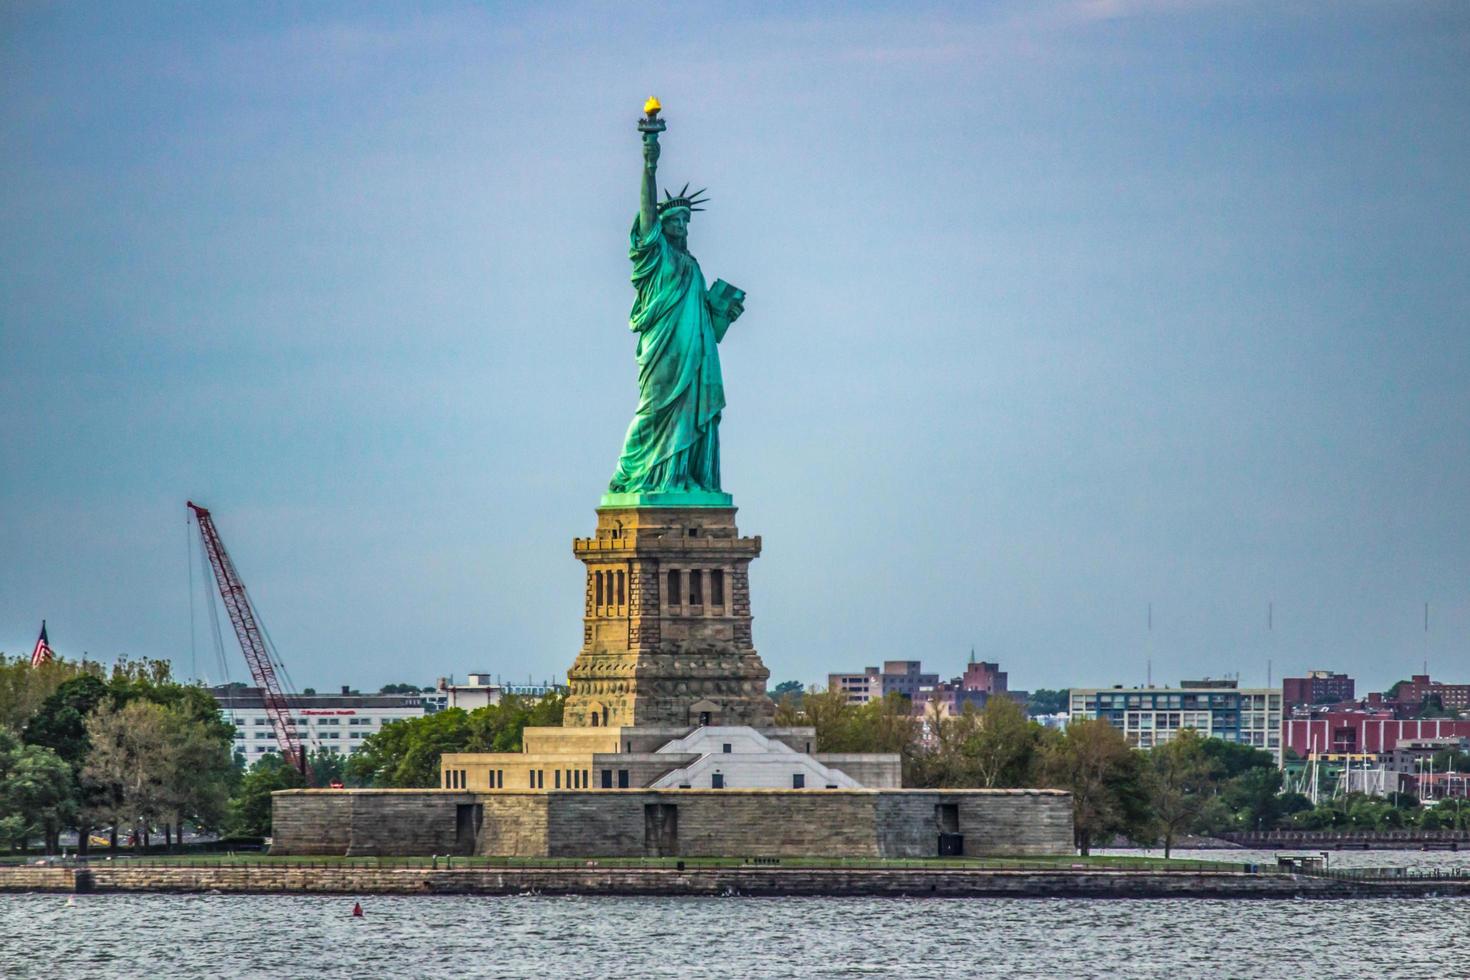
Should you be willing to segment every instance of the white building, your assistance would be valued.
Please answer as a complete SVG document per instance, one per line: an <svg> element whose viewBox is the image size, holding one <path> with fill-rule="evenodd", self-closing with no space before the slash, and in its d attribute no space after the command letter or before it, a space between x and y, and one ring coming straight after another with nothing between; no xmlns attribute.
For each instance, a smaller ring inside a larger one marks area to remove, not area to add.
<svg viewBox="0 0 1470 980"><path fill-rule="evenodd" d="M1282 755L1283 694L1281 688L1239 689L1234 681L1183 681L1178 688L1150 687L1072 688L1070 692L1070 721L1100 717L1123 731L1128 744L1145 750L1169 740L1182 729L1195 729L1199 734L1269 751L1281 765Z"/></svg>
<svg viewBox="0 0 1470 980"><path fill-rule="evenodd" d="M352 694L344 686L341 694L319 695L289 695L292 722L299 740L308 752L324 748L347 756L356 751L366 737L378 731L389 722L424 715L423 698L419 695ZM267 752L280 752L260 688L224 686L210 689L219 704L222 718L237 727L233 748L242 754L247 764L252 764Z"/></svg>
<svg viewBox="0 0 1470 980"><path fill-rule="evenodd" d="M500 703L503 691L501 686L492 682L490 674L485 672L469 672L466 684L453 684L446 678L438 678L434 695L436 710L443 710L453 708L459 708L469 711Z"/></svg>
<svg viewBox="0 0 1470 980"><path fill-rule="evenodd" d="M468 711L500 703L503 697L512 695L527 699L539 699L554 693L566 693L566 685L551 682L519 684L504 684L492 680L492 675L487 672L470 672L466 684L455 684L451 678L438 678L434 691L423 696L425 714L430 714L456 707Z"/></svg>
<svg viewBox="0 0 1470 980"><path fill-rule="evenodd" d="M861 784L841 771L827 767L810 755L798 752L783 742L768 738L752 728L741 726L712 726L699 728L685 737L673 740L657 749L656 754L699 755L700 759L666 773L650 784L651 788L717 788L824 789L861 788Z"/></svg>

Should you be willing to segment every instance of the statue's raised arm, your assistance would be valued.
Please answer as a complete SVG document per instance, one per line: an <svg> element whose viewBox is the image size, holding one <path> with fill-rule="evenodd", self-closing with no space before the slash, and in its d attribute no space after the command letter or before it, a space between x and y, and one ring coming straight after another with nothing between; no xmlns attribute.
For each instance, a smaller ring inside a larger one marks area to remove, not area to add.
<svg viewBox="0 0 1470 980"><path fill-rule="evenodd" d="M644 166L640 188L639 229L642 235L647 236L659 221L656 182L657 167L660 151L658 137L665 124L657 117L661 107L655 98L651 97L645 105L645 119L640 121L639 128L642 134Z"/></svg>

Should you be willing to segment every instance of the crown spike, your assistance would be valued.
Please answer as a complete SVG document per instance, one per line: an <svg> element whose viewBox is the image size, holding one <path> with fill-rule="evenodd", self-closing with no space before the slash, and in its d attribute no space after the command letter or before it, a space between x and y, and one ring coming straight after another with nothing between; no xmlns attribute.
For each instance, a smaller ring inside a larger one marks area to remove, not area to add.
<svg viewBox="0 0 1470 980"><path fill-rule="evenodd" d="M661 214L675 207L683 207L691 211L703 211L704 208L696 206L709 202L702 195L706 193L707 188L703 188L693 194L688 193L690 183L687 182L676 196L664 187L664 200L658 203L658 210Z"/></svg>

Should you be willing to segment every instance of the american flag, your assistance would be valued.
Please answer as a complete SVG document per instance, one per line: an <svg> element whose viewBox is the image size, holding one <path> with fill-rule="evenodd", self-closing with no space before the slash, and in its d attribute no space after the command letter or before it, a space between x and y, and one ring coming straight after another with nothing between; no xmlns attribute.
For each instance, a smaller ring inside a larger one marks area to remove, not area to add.
<svg viewBox="0 0 1470 980"><path fill-rule="evenodd" d="M32 668L53 660L54 654L49 645L45 623L43 619L41 630L31 658Z"/></svg>

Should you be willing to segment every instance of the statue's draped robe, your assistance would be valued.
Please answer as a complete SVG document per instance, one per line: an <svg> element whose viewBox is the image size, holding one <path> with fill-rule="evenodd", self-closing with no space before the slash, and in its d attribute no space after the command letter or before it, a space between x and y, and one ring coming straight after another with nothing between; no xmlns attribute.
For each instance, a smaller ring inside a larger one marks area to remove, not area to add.
<svg viewBox="0 0 1470 980"><path fill-rule="evenodd" d="M637 353L640 404L628 429L618 469L609 486L611 492L648 492L720 489L718 425L725 400L716 339L703 275L695 258L666 241L660 221L642 236L636 218L631 233L632 280L637 293L630 317L630 328L638 334Z"/></svg>

